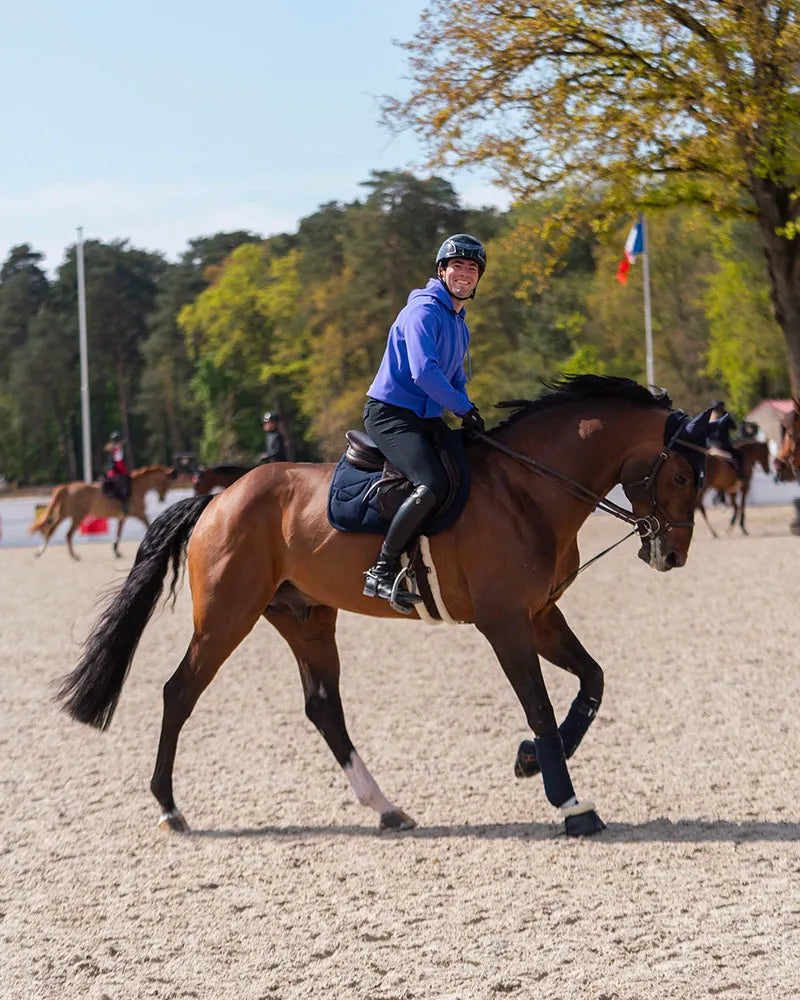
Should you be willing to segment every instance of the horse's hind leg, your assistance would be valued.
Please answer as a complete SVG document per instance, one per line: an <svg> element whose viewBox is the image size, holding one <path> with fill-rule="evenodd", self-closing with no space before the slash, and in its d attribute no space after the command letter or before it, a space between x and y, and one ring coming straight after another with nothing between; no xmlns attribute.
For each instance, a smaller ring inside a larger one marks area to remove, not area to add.
<svg viewBox="0 0 800 1000"><path fill-rule="evenodd" d="M733 528L737 521L742 532L746 535L748 534L744 522L745 495L743 490L731 495L733 507L733 515L730 524L730 528Z"/></svg>
<svg viewBox="0 0 800 1000"><path fill-rule="evenodd" d="M112 547L113 553L117 558L121 557L121 553L119 550L119 546L121 539L122 532L125 519L124 515L117 519L117 530L115 539Z"/></svg>
<svg viewBox="0 0 800 1000"><path fill-rule="evenodd" d="M35 554L35 558L39 558L44 552L48 545L50 539L61 521L57 520L51 524L43 526L41 530L43 539Z"/></svg>
<svg viewBox="0 0 800 1000"><path fill-rule="evenodd" d="M72 539L82 519L75 516L72 521L65 537L65 541L70 555L75 561L80 561L80 557L75 553L72 543Z"/></svg>
<svg viewBox="0 0 800 1000"><path fill-rule="evenodd" d="M413 828L416 824L412 818L387 799L357 753L347 731L339 690L340 664L335 639L336 609L314 605L305 620L301 620L288 610L268 609L264 615L286 640L295 656L299 667L305 700L306 715L322 735L344 772L360 804L372 808L380 815L380 828L400 830Z"/></svg>
<svg viewBox="0 0 800 1000"><path fill-rule="evenodd" d="M604 678L602 669L586 650L569 627L563 615L555 605L551 606L536 618L537 643L540 654L554 665L569 672L578 677L580 684L579 692L559 727L566 759L572 756L599 711L604 689ZM525 740L520 745L514 768L516 777L531 777L539 772L533 741Z"/></svg>
<svg viewBox="0 0 800 1000"><path fill-rule="evenodd" d="M173 798L173 770L179 735L201 694L211 682L222 664L250 631L260 615L263 604L255 606L255 596L249 607L241 605L233 611L230 597L206 603L203 594L194 596L195 631L186 653L177 669L163 688L163 717L156 762L150 787L162 810L159 824L162 829L185 832L190 829Z"/></svg>

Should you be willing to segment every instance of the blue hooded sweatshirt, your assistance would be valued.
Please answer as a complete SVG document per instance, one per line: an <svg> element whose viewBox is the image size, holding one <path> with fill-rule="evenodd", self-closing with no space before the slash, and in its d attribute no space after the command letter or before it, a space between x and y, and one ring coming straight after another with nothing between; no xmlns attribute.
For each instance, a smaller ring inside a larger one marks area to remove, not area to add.
<svg viewBox="0 0 800 1000"><path fill-rule="evenodd" d="M431 278L424 289L415 289L410 292L407 304L398 315L389 332L386 349L380 367L367 393L370 398L410 410L425 418L440 417L444 408L460 416L465 415L473 406L465 390L464 356L468 354L470 337L463 308L456 314L450 296L440 279Z"/></svg>

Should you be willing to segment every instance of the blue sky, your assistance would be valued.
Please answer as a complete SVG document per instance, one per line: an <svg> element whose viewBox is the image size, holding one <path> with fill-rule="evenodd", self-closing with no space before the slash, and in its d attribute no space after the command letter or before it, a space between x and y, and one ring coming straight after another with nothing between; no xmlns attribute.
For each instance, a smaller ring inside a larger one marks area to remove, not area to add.
<svg viewBox="0 0 800 1000"><path fill-rule="evenodd" d="M324 3L319 0L270 0L260 3L171 0L125 4L80 0L72 5L34 0L5 10L0 38L0 83L3 95L3 152L0 158L0 260L13 245L26 242L45 254L48 271L57 268L81 225L86 239L130 239L131 245L177 258L191 238L223 230L248 229L266 236L296 229L298 221L329 201L350 201L363 195L360 185L373 169L409 168L423 175L423 150L411 134L393 137L379 125L379 95L407 93L407 57L392 41L413 38L425 3L419 0ZM476 173L449 177L467 205L505 204L503 194Z"/></svg>

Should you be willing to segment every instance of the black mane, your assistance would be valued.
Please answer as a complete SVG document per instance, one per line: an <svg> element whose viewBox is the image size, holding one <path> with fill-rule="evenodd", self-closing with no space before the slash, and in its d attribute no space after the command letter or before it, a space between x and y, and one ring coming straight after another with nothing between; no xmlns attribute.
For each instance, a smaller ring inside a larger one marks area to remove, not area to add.
<svg viewBox="0 0 800 1000"><path fill-rule="evenodd" d="M523 399L503 401L495 404L499 407L515 409L513 413L493 429L491 433L529 414L579 400L601 399L608 398L628 400L648 408L672 409L672 402L667 393L661 389L655 396L650 390L631 379L619 377L588 374L562 375L541 381L547 393L534 400Z"/></svg>

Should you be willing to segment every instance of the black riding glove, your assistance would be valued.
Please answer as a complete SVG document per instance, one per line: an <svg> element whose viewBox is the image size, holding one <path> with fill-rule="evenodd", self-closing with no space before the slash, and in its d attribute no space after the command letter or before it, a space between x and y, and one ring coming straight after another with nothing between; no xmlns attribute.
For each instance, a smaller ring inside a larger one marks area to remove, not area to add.
<svg viewBox="0 0 800 1000"><path fill-rule="evenodd" d="M480 415L477 407L473 406L471 410L466 413L462 418L462 426L466 431L470 432L474 431L483 434L485 433L485 425L483 419Z"/></svg>

